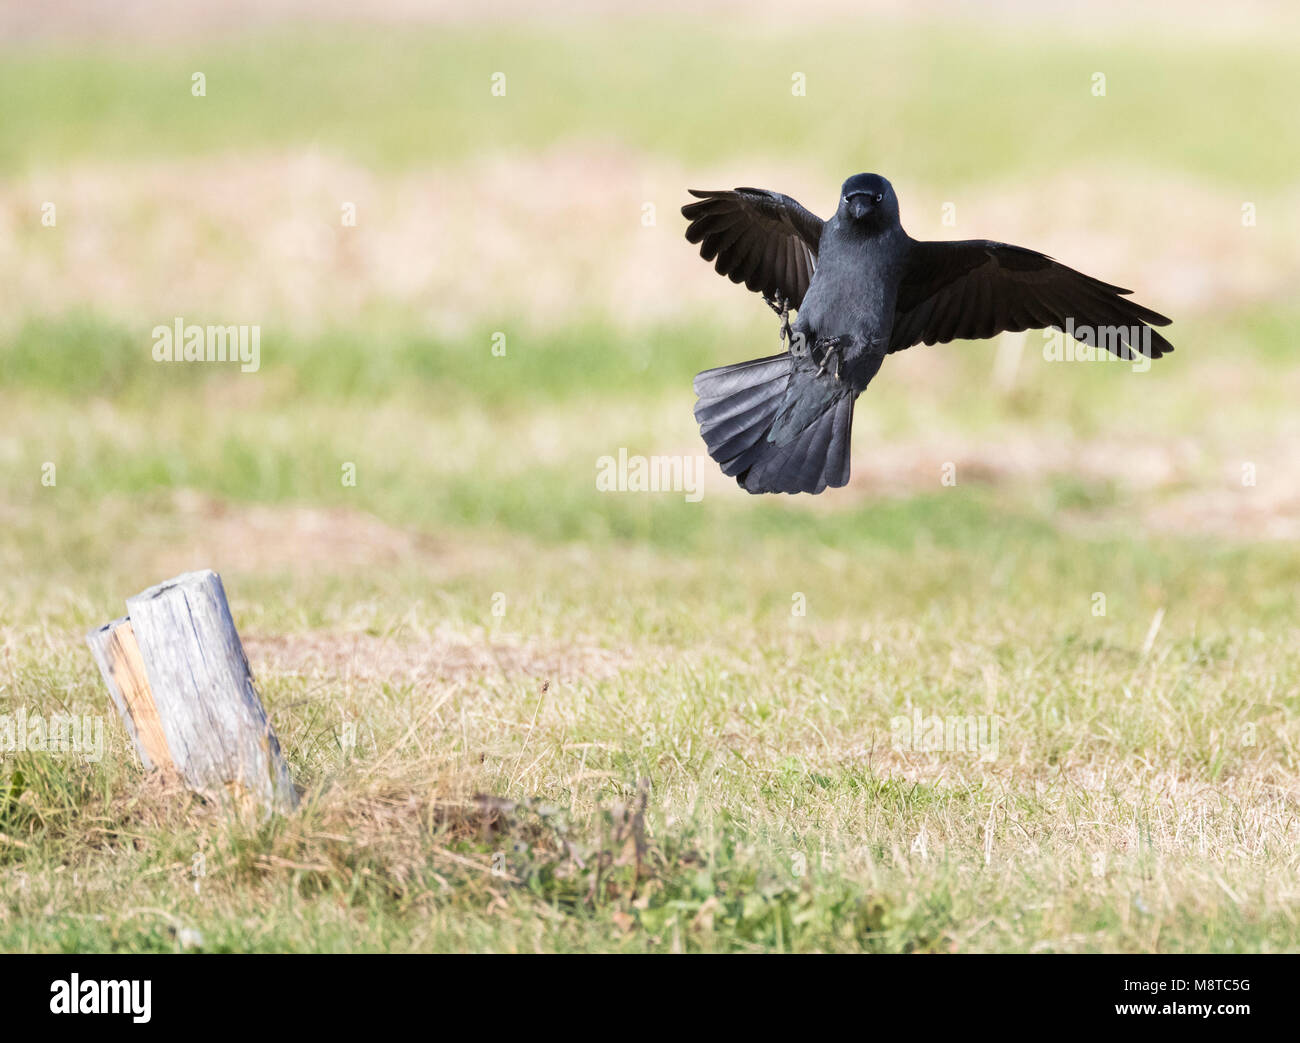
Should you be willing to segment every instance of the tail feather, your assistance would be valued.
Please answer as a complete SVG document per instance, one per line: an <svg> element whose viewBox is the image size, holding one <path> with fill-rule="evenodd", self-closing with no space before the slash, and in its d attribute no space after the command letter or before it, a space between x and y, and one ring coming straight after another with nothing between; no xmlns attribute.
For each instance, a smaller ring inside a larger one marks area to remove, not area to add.
<svg viewBox="0 0 1300 1043"><path fill-rule="evenodd" d="M822 476L828 486L838 488L847 484L850 473L852 420L856 396L849 395L840 400L836 407L836 415L832 438L826 454L826 460Z"/></svg>
<svg viewBox="0 0 1300 1043"><path fill-rule="evenodd" d="M718 423L737 415L765 405L773 395L783 395L788 382L788 374L776 379L740 389L729 395L724 395L720 397L702 398L696 408L696 417L703 422L706 414L709 423Z"/></svg>
<svg viewBox="0 0 1300 1043"><path fill-rule="evenodd" d="M741 478L741 485L751 493L819 493L829 485L844 485L849 480L848 453L841 448L836 460L831 460L831 443L839 436L840 446L848 446L849 424L853 414L853 395L844 394L793 440L764 455Z"/></svg>
<svg viewBox="0 0 1300 1043"><path fill-rule="evenodd" d="M701 424L701 432L711 440L720 442L741 432L763 419L771 417L771 406L765 401L760 401L755 405L733 414L710 419Z"/></svg>
<svg viewBox="0 0 1300 1043"><path fill-rule="evenodd" d="M694 390L701 399L724 397L736 391L773 380L788 378L791 367L791 357L787 352L776 355L707 370L697 374L694 380Z"/></svg>
<svg viewBox="0 0 1300 1043"><path fill-rule="evenodd" d="M725 420L718 427L701 425L701 433L711 448L711 455L720 462L737 457L752 445L765 442L765 437L769 431L774 417L774 409L769 401L729 420Z"/></svg>
<svg viewBox="0 0 1300 1043"><path fill-rule="evenodd" d="M735 477L748 492L820 492L827 487L843 487L849 479L851 428L855 391L807 368L796 369L794 356L783 354L702 372L695 378L695 389L700 398L694 410L711 457L719 463L724 474ZM791 417L807 417L806 423L791 423Z"/></svg>

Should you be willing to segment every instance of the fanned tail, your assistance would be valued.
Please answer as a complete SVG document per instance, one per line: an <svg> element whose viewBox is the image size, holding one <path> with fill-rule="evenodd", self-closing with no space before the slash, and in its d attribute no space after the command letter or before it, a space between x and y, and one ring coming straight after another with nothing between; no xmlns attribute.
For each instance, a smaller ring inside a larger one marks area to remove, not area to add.
<svg viewBox="0 0 1300 1043"><path fill-rule="evenodd" d="M828 487L843 487L849 480L852 413L856 392L805 365L795 367L795 356L786 353L701 372L693 384L699 399L694 412L711 457L748 492L819 493Z"/></svg>

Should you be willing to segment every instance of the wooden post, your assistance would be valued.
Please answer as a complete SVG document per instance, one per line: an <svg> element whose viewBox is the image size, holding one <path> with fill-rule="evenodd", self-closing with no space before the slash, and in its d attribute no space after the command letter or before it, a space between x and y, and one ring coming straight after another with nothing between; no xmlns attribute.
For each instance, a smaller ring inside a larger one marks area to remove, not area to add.
<svg viewBox="0 0 1300 1043"><path fill-rule="evenodd" d="M93 630L86 636L110 691L146 766L176 765L192 788L205 794L250 797L277 811L290 810L298 801L277 740L253 684L251 672L232 619L220 577L211 570L183 574L127 599L128 617Z"/></svg>
<svg viewBox="0 0 1300 1043"><path fill-rule="evenodd" d="M146 769L173 766L137 642L129 619L121 618L88 632L87 639L114 702Z"/></svg>

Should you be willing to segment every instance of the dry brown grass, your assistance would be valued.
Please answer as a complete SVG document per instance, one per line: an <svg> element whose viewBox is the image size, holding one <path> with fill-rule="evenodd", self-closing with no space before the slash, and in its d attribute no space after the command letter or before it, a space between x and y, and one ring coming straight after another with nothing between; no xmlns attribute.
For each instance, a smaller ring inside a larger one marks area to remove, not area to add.
<svg viewBox="0 0 1300 1043"><path fill-rule="evenodd" d="M634 657L574 639L553 645L484 633L476 638L444 628L422 635L408 631L398 638L317 630L297 635L248 635L244 644L256 672L326 682L373 683L379 681L413 685L422 689L473 678L493 677L505 682L539 683L546 680L596 680L615 676Z"/></svg>
<svg viewBox="0 0 1300 1043"><path fill-rule="evenodd" d="M449 336L488 322L525 321L532 330L558 327L578 316L597 316L631 329L703 309L738 320L758 303L708 269L682 237L681 204L687 187L759 183L796 194L815 211L835 197L838 173L768 161L694 170L620 148L581 144L538 154L497 155L404 175L383 175L326 154L306 153L136 164L127 179L119 168L85 163L0 184L0 281L35 313L86 307L148 327L182 316L238 323L292 322L299 330L357 321L378 307L391 308ZM1007 185L954 200L928 186L899 184L905 226L920 238L995 238L1038 247L1075 266L1140 290L1139 298L1178 316L1283 298L1300 278L1300 196L1254 201L1269 214L1256 228L1241 227L1238 201L1191 181L1143 191L1153 181L1140 170L1103 167L1072 171L1044 184ZM26 216L46 198L62 201L57 229L33 228ZM357 227L341 226L342 202L357 204ZM940 224L941 206L957 203L957 226ZM656 204L656 225L641 227L641 206Z"/></svg>

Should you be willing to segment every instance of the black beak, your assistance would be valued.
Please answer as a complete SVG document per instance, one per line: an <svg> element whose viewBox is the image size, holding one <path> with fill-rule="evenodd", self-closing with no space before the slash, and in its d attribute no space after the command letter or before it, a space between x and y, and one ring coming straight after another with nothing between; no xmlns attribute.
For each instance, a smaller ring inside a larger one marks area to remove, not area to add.
<svg viewBox="0 0 1300 1043"><path fill-rule="evenodd" d="M873 202L870 196L864 193L855 193L848 197L849 215L855 220L860 220L873 208Z"/></svg>

